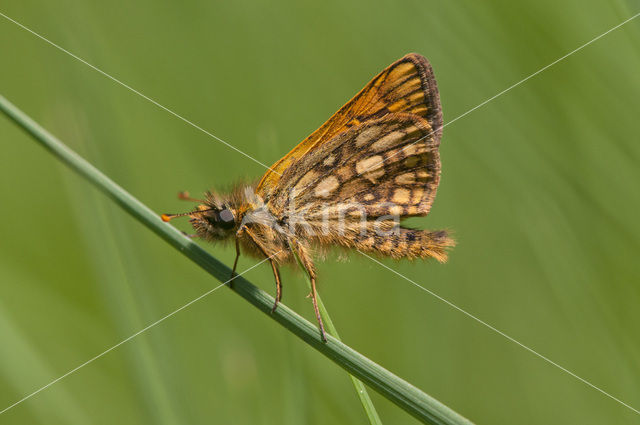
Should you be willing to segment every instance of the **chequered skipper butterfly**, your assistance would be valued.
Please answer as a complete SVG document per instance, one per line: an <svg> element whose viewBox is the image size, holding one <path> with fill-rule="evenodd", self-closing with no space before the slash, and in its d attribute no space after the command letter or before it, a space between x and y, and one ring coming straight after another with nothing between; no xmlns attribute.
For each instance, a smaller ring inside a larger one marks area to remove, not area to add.
<svg viewBox="0 0 640 425"><path fill-rule="evenodd" d="M236 253L232 274L233 278L241 250L256 257L269 259L276 281L274 312L283 293L278 265L296 262L296 256L310 277L312 289L310 294L322 339L326 341L317 303L316 274L311 251L336 246L354 249L399 259L434 258L442 262L446 261L448 248L455 244L445 231L427 231L408 228L400 224L400 218L426 215L429 211L437 190L440 174L439 144L442 132L442 114L436 82L430 64L422 55L409 54L384 69L323 125L272 166L256 185L239 184L227 194L207 192L204 200L193 199L184 194L179 195L184 199L201 202L193 211L182 214L165 214L161 217L166 221L178 216L189 216L197 236L212 242L235 237Z"/></svg>

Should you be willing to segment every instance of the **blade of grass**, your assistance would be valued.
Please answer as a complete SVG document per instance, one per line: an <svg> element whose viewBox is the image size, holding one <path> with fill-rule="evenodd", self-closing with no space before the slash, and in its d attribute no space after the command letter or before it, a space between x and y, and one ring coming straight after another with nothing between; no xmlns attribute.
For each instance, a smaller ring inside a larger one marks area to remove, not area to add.
<svg viewBox="0 0 640 425"><path fill-rule="evenodd" d="M424 423L435 424L470 424L471 422L443 404L341 342L329 334L328 341L323 343L315 326L281 303L275 314L270 312L275 299L240 276L234 280L232 290L260 310L348 372L361 380L385 397ZM219 280L224 282L230 277L231 270L172 226L162 222L159 216L60 141L3 97L0 95L0 110L56 157L99 189L131 215L171 245Z"/></svg>
<svg viewBox="0 0 640 425"><path fill-rule="evenodd" d="M349 376L356 391L356 393L364 409L368 419L371 425L383 425L373 403L362 381L361 381L349 373ZM342 341L335 326L319 294L316 294L316 297L320 314L326 329L329 334L333 335L336 339ZM310 277L306 269L303 265L296 251L294 249L293 253L300 268L305 272L306 280L309 289L311 292L312 288Z"/></svg>

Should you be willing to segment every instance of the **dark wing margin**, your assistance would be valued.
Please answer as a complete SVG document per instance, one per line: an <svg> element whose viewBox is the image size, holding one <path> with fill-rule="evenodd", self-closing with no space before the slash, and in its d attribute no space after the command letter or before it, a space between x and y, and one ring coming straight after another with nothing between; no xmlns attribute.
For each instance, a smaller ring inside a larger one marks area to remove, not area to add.
<svg viewBox="0 0 640 425"><path fill-rule="evenodd" d="M434 134L434 139L439 142L442 132L443 120L438 89L432 68L427 59L417 53L411 53L395 62L381 72L326 122L276 163L270 169L262 178L256 188L256 193L266 200L277 194L283 186L288 186L288 182L282 180L287 169L307 154L319 149L324 144L355 126L393 114L402 113L416 115L427 122Z"/></svg>

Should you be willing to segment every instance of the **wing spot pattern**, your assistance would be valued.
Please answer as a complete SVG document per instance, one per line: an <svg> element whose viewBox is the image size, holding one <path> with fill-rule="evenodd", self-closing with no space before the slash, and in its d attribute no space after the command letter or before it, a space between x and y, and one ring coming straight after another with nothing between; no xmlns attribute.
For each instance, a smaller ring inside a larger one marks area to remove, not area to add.
<svg viewBox="0 0 640 425"><path fill-rule="evenodd" d="M422 200L424 193L424 189L423 189L419 187L413 190L412 199L412 204L416 205L420 203Z"/></svg>
<svg viewBox="0 0 640 425"><path fill-rule="evenodd" d="M386 150L397 144L399 139L401 139L404 135L403 131L396 130L384 136L375 142L371 145L371 149L377 152Z"/></svg>
<svg viewBox="0 0 640 425"><path fill-rule="evenodd" d="M403 188L399 188L394 191L394 193L392 199L392 201L398 204L404 205L409 204L411 193L408 189Z"/></svg>
<svg viewBox="0 0 640 425"><path fill-rule="evenodd" d="M372 182L373 183L385 174L385 171L383 165L383 157L379 155L375 155L361 160L356 163L356 172Z"/></svg>
<svg viewBox="0 0 640 425"><path fill-rule="evenodd" d="M366 144L370 143L371 140L375 139L381 130L379 126L373 126L366 129L359 134L356 138L355 143L356 147L360 147Z"/></svg>
<svg viewBox="0 0 640 425"><path fill-rule="evenodd" d="M416 183L415 174L416 173L410 172L399 175L395 178L395 182L398 184L403 185L410 185Z"/></svg>
<svg viewBox="0 0 640 425"><path fill-rule="evenodd" d="M319 182L315 188L315 192L316 196L326 198L330 196L335 189L339 187L339 183L338 179L334 176L328 176Z"/></svg>

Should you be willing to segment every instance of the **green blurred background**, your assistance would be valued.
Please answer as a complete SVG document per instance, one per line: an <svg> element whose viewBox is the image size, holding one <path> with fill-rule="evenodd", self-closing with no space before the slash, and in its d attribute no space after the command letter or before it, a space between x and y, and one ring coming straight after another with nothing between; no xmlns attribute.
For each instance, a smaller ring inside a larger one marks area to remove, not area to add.
<svg viewBox="0 0 640 425"><path fill-rule="evenodd" d="M444 129L442 142L443 178L433 210L428 218L411 221L428 229L453 229L459 242L447 264L392 262L386 264L635 408L640 409L640 220L640 96L640 17ZM380 70L409 51L424 54L434 66L447 122L640 11L639 1L495 1L315 2L278 2L38 1L3 1L0 11L263 162L270 165L324 121ZM218 284L61 164L5 119L0 116L0 411ZM2 424L366 424L362 409L345 373L224 287L1 415ZM333 256L319 266L321 293L345 342L479 424L640 424L639 415L355 252L346 263ZM197 194L243 177L259 177L265 169L0 16L0 92L157 212L185 211L190 205L175 199L181 189ZM284 272L284 302L312 320L312 309L301 273ZM376 394L372 395L385 424L413 424L417 421ZM273 294L272 272L265 264L246 276ZM206 246L214 255L231 264L233 247ZM244 257L240 271L256 263Z"/></svg>

